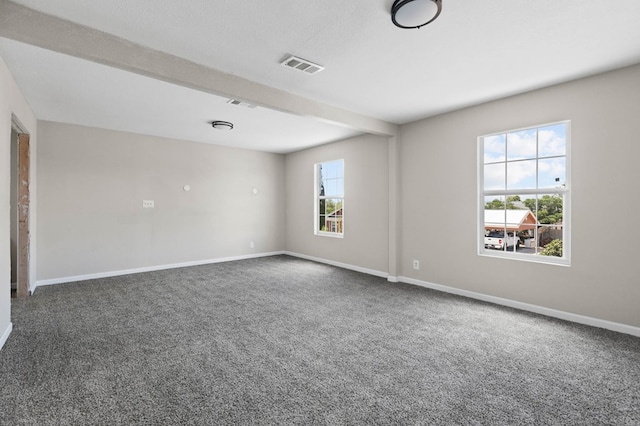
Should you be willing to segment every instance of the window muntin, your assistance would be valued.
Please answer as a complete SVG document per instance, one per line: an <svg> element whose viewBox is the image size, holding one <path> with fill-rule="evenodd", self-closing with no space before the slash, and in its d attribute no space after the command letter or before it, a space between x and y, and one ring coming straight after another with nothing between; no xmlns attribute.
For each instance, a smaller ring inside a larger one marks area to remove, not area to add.
<svg viewBox="0 0 640 426"><path fill-rule="evenodd" d="M570 260L569 221L570 194L569 179L569 156L570 124L568 121L485 136L479 138L479 254L484 255L515 258L525 260L568 265Z"/></svg>
<svg viewBox="0 0 640 426"><path fill-rule="evenodd" d="M315 164L315 172L316 180L315 184L316 198L314 213L314 231L317 235L340 236L344 234L344 160L335 160L332 161Z"/></svg>

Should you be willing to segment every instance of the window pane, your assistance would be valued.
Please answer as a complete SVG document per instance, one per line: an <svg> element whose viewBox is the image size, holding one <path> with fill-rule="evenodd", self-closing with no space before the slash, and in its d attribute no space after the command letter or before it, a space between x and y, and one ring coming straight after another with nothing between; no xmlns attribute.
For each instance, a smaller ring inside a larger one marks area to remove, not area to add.
<svg viewBox="0 0 640 426"><path fill-rule="evenodd" d="M318 225L318 230L323 231L326 229L326 201L325 199L322 199L318 200L318 220L317 227Z"/></svg>
<svg viewBox="0 0 640 426"><path fill-rule="evenodd" d="M527 160L525 161L518 161L507 163L507 189L515 189L536 188L536 160Z"/></svg>
<svg viewBox="0 0 640 426"><path fill-rule="evenodd" d="M491 230L500 229L504 229L506 225L506 210L503 208L499 208L497 203L501 200L494 199L494 201L486 204L484 212L484 220L485 234ZM490 208L495 207L497 208Z"/></svg>
<svg viewBox="0 0 640 426"><path fill-rule="evenodd" d="M484 166L484 189L487 190L505 189L506 183L505 167L505 163L499 163L497 164L490 164Z"/></svg>
<svg viewBox="0 0 640 426"><path fill-rule="evenodd" d="M563 222L563 196L559 194L545 194L537 197L536 210L533 211L540 225L545 225L544 224L561 226Z"/></svg>
<svg viewBox="0 0 640 426"><path fill-rule="evenodd" d="M484 156L484 163L490 163L494 162L505 161L506 157L505 152L506 147L505 143L506 139L506 134L499 134L501 135L488 136L483 138Z"/></svg>
<svg viewBox="0 0 640 426"><path fill-rule="evenodd" d="M343 206L342 199L334 199L326 199L326 206L325 229L320 229L328 232L343 233Z"/></svg>
<svg viewBox="0 0 640 426"><path fill-rule="evenodd" d="M342 199L325 199L327 200L323 200L326 202L325 207L326 211L325 211L327 215L335 215L337 214L342 215Z"/></svg>
<svg viewBox="0 0 640 426"><path fill-rule="evenodd" d="M518 239L515 231L509 228L508 220L509 212L508 210L486 210L484 212L485 216L484 243L484 247L488 249L493 249L505 251L513 251L517 250L518 243Z"/></svg>
<svg viewBox="0 0 640 426"><path fill-rule="evenodd" d="M324 170L324 178L337 178L343 176L343 160L335 161L330 162L322 163Z"/></svg>
<svg viewBox="0 0 640 426"><path fill-rule="evenodd" d="M545 256L563 257L563 226L541 226L538 231L538 251L540 255Z"/></svg>
<svg viewBox="0 0 640 426"><path fill-rule="evenodd" d="M563 123L545 127L539 129L538 134L538 153L539 157L560 156L566 155L566 125Z"/></svg>
<svg viewBox="0 0 640 426"><path fill-rule="evenodd" d="M322 199L318 201L319 206L318 208L318 212L320 215L324 215L326 212L326 200Z"/></svg>
<svg viewBox="0 0 640 426"><path fill-rule="evenodd" d="M325 195L328 196L336 195L337 194L337 190L336 183L335 179L327 179L325 183Z"/></svg>
<svg viewBox="0 0 640 426"><path fill-rule="evenodd" d="M320 215L319 220L319 230L325 232L323 231L327 231L326 221L326 217L324 215Z"/></svg>
<svg viewBox="0 0 640 426"><path fill-rule="evenodd" d="M524 130L507 134L507 160L527 159L536 158L536 129Z"/></svg>
<svg viewBox="0 0 640 426"><path fill-rule="evenodd" d="M485 197L484 226L485 248L528 254L535 254L535 233L537 226L537 220L527 205L536 206L535 198L529 201L525 195L512 195L504 197Z"/></svg>
<svg viewBox="0 0 640 426"><path fill-rule="evenodd" d="M337 173L337 163L335 162L326 162L328 163L323 163L324 175L325 178L334 178L338 176Z"/></svg>
<svg viewBox="0 0 640 426"><path fill-rule="evenodd" d="M538 188L557 188L565 186L566 182L566 160L565 156L560 158L539 159L538 166Z"/></svg>
<svg viewBox="0 0 640 426"><path fill-rule="evenodd" d="M533 218L530 222L536 223L537 219L536 215L537 207L537 197L534 195L523 195L520 196L522 208L531 211Z"/></svg>
<svg viewBox="0 0 640 426"><path fill-rule="evenodd" d="M343 196L343 179L325 179L325 196Z"/></svg>

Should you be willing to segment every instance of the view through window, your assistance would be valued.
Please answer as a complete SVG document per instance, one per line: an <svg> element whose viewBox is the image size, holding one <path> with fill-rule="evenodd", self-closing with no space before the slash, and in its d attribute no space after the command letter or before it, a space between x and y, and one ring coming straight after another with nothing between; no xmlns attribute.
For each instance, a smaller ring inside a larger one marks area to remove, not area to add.
<svg viewBox="0 0 640 426"><path fill-rule="evenodd" d="M479 254L493 255L552 263L569 264L569 209L570 197L568 157L569 153L570 122L560 122L552 124L479 137L480 182L479 187L480 216L479 221Z"/></svg>
<svg viewBox="0 0 640 426"><path fill-rule="evenodd" d="M319 163L315 165L316 175L315 234L338 236L342 236L344 232L344 160L336 160L334 161Z"/></svg>

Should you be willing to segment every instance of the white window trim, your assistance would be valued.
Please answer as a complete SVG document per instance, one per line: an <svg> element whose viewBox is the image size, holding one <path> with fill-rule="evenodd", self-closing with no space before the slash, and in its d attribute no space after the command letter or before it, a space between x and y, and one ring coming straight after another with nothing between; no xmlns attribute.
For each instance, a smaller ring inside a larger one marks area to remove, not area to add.
<svg viewBox="0 0 640 426"><path fill-rule="evenodd" d="M313 173L314 171L314 208L313 229L314 235L318 236L344 239L345 221L344 209L345 205L344 188L345 180L344 172L346 168L344 159L335 159L331 160L321 161L314 164ZM330 198L341 198L343 210L342 223L343 233L321 231L319 228L319 196L318 192L319 188L319 183L318 179L319 177L318 168L321 164L326 163L336 162L338 161L342 161L343 167L343 192L342 197L327 197Z"/></svg>
<svg viewBox="0 0 640 426"><path fill-rule="evenodd" d="M477 247L479 256L510 259L522 261L570 267L571 263L571 180L571 142L571 120L564 120L555 122L486 134L478 137L477 142L478 155L477 160L478 203L477 220ZM557 188L550 190L550 188L522 190L484 190L484 138L493 136L546 127L564 123L566 131L566 150L565 155L566 165L566 184L564 188ZM506 197L512 195L546 195L549 194L563 194L563 257L546 256L504 251L491 250L484 247L484 230L485 222L484 218L485 202L485 197L494 195Z"/></svg>

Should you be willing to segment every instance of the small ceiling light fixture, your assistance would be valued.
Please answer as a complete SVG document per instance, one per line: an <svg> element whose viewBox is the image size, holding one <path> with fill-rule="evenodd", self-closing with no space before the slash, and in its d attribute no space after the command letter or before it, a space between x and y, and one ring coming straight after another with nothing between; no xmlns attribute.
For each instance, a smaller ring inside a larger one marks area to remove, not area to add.
<svg viewBox="0 0 640 426"><path fill-rule="evenodd" d="M392 6L391 12L392 22L398 27L406 29L420 28L434 21L439 15L442 9L442 0L395 0Z"/></svg>
<svg viewBox="0 0 640 426"><path fill-rule="evenodd" d="M211 124L214 129L223 130L232 130L234 126L233 125L232 123L225 121L212 121Z"/></svg>

